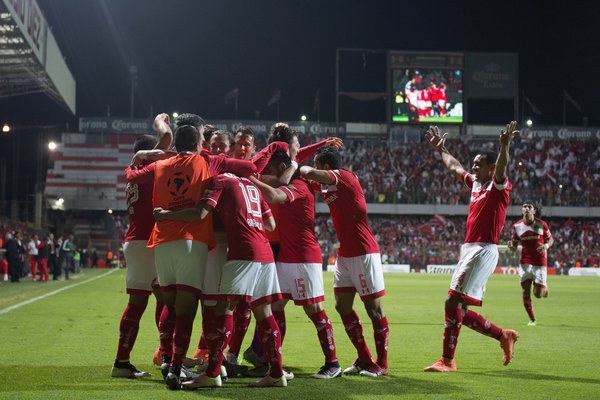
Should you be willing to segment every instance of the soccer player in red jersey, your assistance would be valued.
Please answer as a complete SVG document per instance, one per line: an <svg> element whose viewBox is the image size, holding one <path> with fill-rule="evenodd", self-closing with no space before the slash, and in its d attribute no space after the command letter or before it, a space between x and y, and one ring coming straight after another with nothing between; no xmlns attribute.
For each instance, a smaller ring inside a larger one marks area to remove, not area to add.
<svg viewBox="0 0 600 400"><path fill-rule="evenodd" d="M203 328L209 349L208 364L204 374L195 379L182 383L183 388L217 387L222 385L219 370L224 357L224 351L229 341L233 327L232 314L237 301L249 302L257 320L259 335L266 350L270 368L270 374L251 385L256 386L287 386L287 381L282 369L281 350L281 334L271 311L270 303L281 298L272 251L264 234L264 228L274 229L274 222L270 210L259 191L249 180L229 174L212 177L208 184L208 191L202 198L200 207L174 212L167 210L155 209L157 220L165 218L186 220L203 218L215 207L225 228L229 245L227 261L222 267L218 293L203 295L218 301L214 310L215 318L203 321Z"/></svg>
<svg viewBox="0 0 600 400"><path fill-rule="evenodd" d="M341 168L341 160L338 150L333 147L325 147L317 150L314 161L314 167L304 166L300 168L301 175L320 184L314 188L320 191L324 201L329 207L340 245L334 276L334 290L337 310L341 317L346 331L358 354L357 360L349 367L344 370L344 374L358 374L371 377L377 377L388 374L387 352L388 348L389 324L382 308L381 299L385 292L379 247L368 223L366 201L356 174ZM372 322L378 360L374 361L364 339L361 321L353 306L356 293L358 293Z"/></svg>
<svg viewBox="0 0 600 400"><path fill-rule="evenodd" d="M148 247L155 247L156 265L165 304L161 318L161 349L164 355L161 367L168 388L175 390L180 388L180 376L183 359L188 348L192 326L202 288L202 282L208 248L214 247L214 239L212 229L212 217L201 221L186 222L174 221L163 221L156 223L148 243ZM175 136L175 146L179 153L171 158L166 152L156 151L136 154L136 158L156 157L164 159L146 166L127 177L132 183L154 182L153 206L176 210L197 206L205 184L209 177L224 172L230 172L246 176L255 172L256 167L250 162L218 156L212 156L200 151L201 135L196 127L188 125L177 128Z"/></svg>
<svg viewBox="0 0 600 400"><path fill-rule="evenodd" d="M463 182L472 191L467 220L467 232L465 241L461 248L460 257L453 276L445 303L445 322L442 357L423 370L427 372L451 372L456 371L455 353L461 326L465 325L478 332L499 340L503 353L503 364L508 366L513 356L514 344L519 336L515 330L501 328L474 311L468 309L468 305L481 306L487 280L496 267L498 259L497 245L506 217L509 200L509 192L512 187L506 174L510 144L517 134L516 121L511 121L499 135L499 155L487 152L482 152L476 155L473 161L472 174L468 173L457 159L453 157L445 147L446 133L442 135L436 126L429 127L425 138L433 148L439 152L442 162L452 175Z"/></svg>
<svg viewBox="0 0 600 400"><path fill-rule="evenodd" d="M533 281L534 289L534 294L536 298L547 297L548 291L546 282L547 278L547 250L554 242L547 223L541 219L542 210L540 206L531 201L524 201L522 208L522 212L523 218L516 222L512 226L512 237L508 244L511 249L516 252L519 242L522 246L519 270L520 282L523 291L522 296L525 309L530 319L528 325L533 326L537 325L531 299L531 286Z"/></svg>
<svg viewBox="0 0 600 400"><path fill-rule="evenodd" d="M135 342L139 328L139 322L146 308L150 294L154 293L156 300L155 320L158 328L160 314L163 308L162 295L158 286L156 269L154 259L154 250L146 247L154 224L152 213L152 196L153 186L152 182L140 184L128 182L126 189L126 198L130 224L124 242L123 249L125 258L127 262L126 277L126 289L129 296L129 300L121 318L117 353L111 372L111 377L119 377L132 378L150 376L148 372L137 370L130 362L130 354ZM155 119L154 126L158 133L159 140L149 135L140 136L134 144L134 154L141 150L160 149L166 149L171 146L172 138L170 130L166 131L162 125L169 125L169 115L160 113ZM134 165L127 167L126 171L132 171L143 167L150 162L143 161Z"/></svg>
<svg viewBox="0 0 600 400"><path fill-rule="evenodd" d="M314 195L307 180L296 174L288 185L274 188L252 177L250 179L260 188L267 202L280 204L280 249L277 259L277 274L284 299L273 305L273 311L282 335L282 343L285 336L286 328L284 307L291 298L296 305L301 305L315 326L320 344L326 361L318 372L312 375L313 378L330 379L341 375L342 371L337 358L332 325L323 306L324 296L321 249L314 234L315 202ZM263 172L270 175L279 176L283 174L292 162L286 152L276 152Z"/></svg>

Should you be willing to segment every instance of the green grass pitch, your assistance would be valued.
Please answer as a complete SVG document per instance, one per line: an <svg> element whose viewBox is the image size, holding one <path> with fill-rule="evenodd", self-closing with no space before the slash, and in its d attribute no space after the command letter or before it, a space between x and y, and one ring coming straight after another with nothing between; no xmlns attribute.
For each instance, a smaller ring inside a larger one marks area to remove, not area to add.
<svg viewBox="0 0 600 400"><path fill-rule="evenodd" d="M124 291L124 269L101 277L107 270L85 270L82 275L70 281L39 283L26 279L20 284L0 283L0 399L195 399L208 397L219 399L422 399L595 399L600 394L600 370L597 363L600 353L600 279L592 277L549 276L550 296L546 299L533 299L539 325L527 327L528 319L521 302L520 287L516 276L492 275L481 313L501 326L517 329L520 334L513 363L506 367L502 366L502 353L497 341L463 328L457 352L458 373L445 374L425 373L420 371L440 356L443 324L443 302L450 279L449 275L408 274L386 273L387 294L382 301L391 326L389 345L390 375L379 379L360 377L343 377L328 381L307 378L322 365L323 359L313 326L300 308L288 305L287 313L288 327L284 347L284 365L297 375L287 388L247 388L250 379L234 378L226 382L222 388L185 392L169 392L159 378L161 372L150 363L158 341L153 316L153 299L143 318L137 342L132 354L132 361L139 368L151 371L154 376L142 380L110 379L110 370L116 349L119 320L127 298ZM334 310L331 273L325 273L326 309L333 323L339 359L344 368L354 361L355 353ZM8 311L8 307L76 283L82 284ZM359 302L356 306L363 319L366 337L373 352L371 325ZM197 320L191 346L197 344L199 324ZM243 348L250 340L250 332Z"/></svg>

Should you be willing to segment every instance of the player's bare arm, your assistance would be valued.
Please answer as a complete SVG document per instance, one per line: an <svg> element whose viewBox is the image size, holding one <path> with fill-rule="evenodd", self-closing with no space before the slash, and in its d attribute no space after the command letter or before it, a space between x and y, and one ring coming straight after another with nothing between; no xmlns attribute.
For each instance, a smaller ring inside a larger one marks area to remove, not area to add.
<svg viewBox="0 0 600 400"><path fill-rule="evenodd" d="M284 171L279 177L272 175L261 175L260 180L270 186L276 188L282 186L288 185L298 168L298 164L296 161L292 161L290 166L287 167Z"/></svg>
<svg viewBox="0 0 600 400"><path fill-rule="evenodd" d="M155 149L151 150L141 150L137 152L134 156L130 165L134 165L143 160L147 160L156 161L169 158L177 154L172 151L167 151L159 149Z"/></svg>
<svg viewBox="0 0 600 400"><path fill-rule="evenodd" d="M276 203L285 203L289 201L289 200L285 193L279 189L272 187L265 183L252 176L248 179L252 182L258 187L262 194L266 202L273 204Z"/></svg>
<svg viewBox="0 0 600 400"><path fill-rule="evenodd" d="M554 243L554 239L552 238L550 238L547 242L538 246L537 249L538 252L543 253L547 251L553 244Z"/></svg>
<svg viewBox="0 0 600 400"><path fill-rule="evenodd" d="M165 220L188 221L195 221L203 219L213 210L213 207L207 204L203 204L198 207L184 209L176 211L165 209L158 207L154 208L153 211L154 219L157 221Z"/></svg>
<svg viewBox="0 0 600 400"><path fill-rule="evenodd" d="M273 216L269 216L267 219L263 218L263 222L264 226L267 231L272 231L275 229L276 225L276 224L275 220Z"/></svg>
<svg viewBox="0 0 600 400"><path fill-rule="evenodd" d="M301 166L300 169L300 174L307 179L320 183L325 184L333 184L334 180L326 170L321 170L308 166Z"/></svg>
<svg viewBox="0 0 600 400"><path fill-rule="evenodd" d="M158 142L154 149L168 150L172 145L173 135L170 125L170 119L169 115L165 113L161 113L155 117L153 125L154 129L157 133Z"/></svg>
<svg viewBox="0 0 600 400"><path fill-rule="evenodd" d="M432 148L438 151L440 154L442 161L451 174L461 181L464 169L461 163L449 153L445 146L445 141L448 133L444 133L442 134L437 126L430 126L426 133L425 138Z"/></svg>
<svg viewBox="0 0 600 400"><path fill-rule="evenodd" d="M499 136L500 147L495 169L494 174L494 178L496 182L503 182L506 177L506 170L509 158L509 150L510 144L519 132L516 128L517 128L517 121L512 121L508 124L507 124L505 129L501 130L500 137Z"/></svg>

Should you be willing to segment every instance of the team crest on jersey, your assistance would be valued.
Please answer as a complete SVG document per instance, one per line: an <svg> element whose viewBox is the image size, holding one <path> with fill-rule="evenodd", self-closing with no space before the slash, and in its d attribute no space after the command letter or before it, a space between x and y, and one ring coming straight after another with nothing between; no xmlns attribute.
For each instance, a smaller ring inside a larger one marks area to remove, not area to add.
<svg viewBox="0 0 600 400"><path fill-rule="evenodd" d="M190 176L181 172L175 172L172 177L169 177L167 181L167 185L169 192L172 196L179 196L184 195L188 191L191 180Z"/></svg>

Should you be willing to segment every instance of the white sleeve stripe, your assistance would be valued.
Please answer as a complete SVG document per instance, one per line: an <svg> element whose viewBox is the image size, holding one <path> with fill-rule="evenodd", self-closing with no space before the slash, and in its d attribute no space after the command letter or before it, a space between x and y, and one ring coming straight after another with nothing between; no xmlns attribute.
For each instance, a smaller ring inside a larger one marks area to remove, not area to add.
<svg viewBox="0 0 600 400"><path fill-rule="evenodd" d="M508 177L505 177L504 183L498 184L500 183L495 182L495 181L493 178L493 183L495 188L500 191L506 189L507 185L508 187L509 180L508 182Z"/></svg>
<svg viewBox="0 0 600 400"><path fill-rule="evenodd" d="M295 199L295 197L293 193L289 188L285 187L280 187L280 189L285 191L289 193L288 195L287 195L289 199L290 197L290 202L293 202Z"/></svg>
<svg viewBox="0 0 600 400"><path fill-rule="evenodd" d="M212 198L206 197L204 198L202 198L201 201L206 201L207 203L210 202L214 204L215 205L219 204Z"/></svg>

